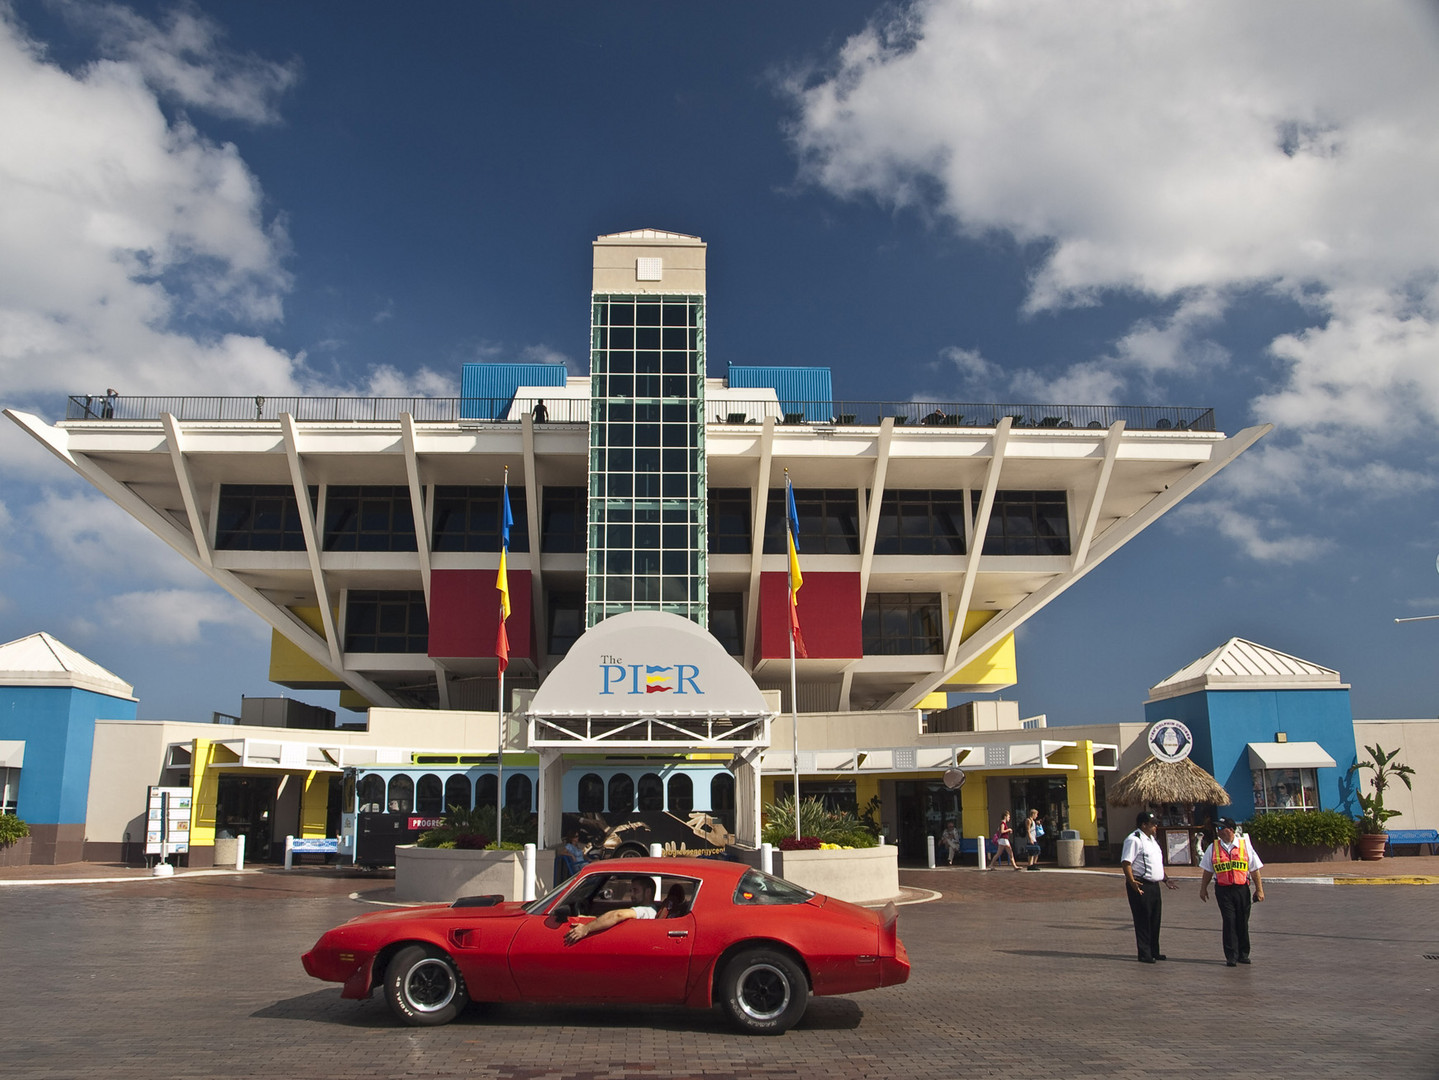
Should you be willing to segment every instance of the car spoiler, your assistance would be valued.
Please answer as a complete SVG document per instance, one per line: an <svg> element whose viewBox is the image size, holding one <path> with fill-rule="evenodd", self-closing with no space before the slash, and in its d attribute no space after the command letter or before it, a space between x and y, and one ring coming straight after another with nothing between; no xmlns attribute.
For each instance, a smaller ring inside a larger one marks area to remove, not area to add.
<svg viewBox="0 0 1439 1080"><path fill-rule="evenodd" d="M892 900L880 911L880 933L881 955L892 956L896 955L898 908Z"/></svg>

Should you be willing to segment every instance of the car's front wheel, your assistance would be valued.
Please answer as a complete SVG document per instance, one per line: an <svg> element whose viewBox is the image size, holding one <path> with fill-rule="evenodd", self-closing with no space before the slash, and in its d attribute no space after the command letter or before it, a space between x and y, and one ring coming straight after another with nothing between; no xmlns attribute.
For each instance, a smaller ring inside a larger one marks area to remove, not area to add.
<svg viewBox="0 0 1439 1080"><path fill-rule="evenodd" d="M717 997L720 1004L739 1028L749 1034L777 1035L786 1031L800 1020L808 1004L809 990L806 976L798 964L784 952L763 948L752 948L739 953L726 963L719 978Z"/></svg>
<svg viewBox="0 0 1439 1080"><path fill-rule="evenodd" d="M444 1024L454 1019L469 1001L462 977L448 956L431 946L412 945L399 950L387 964L384 981L385 995L391 1008L403 1023L413 1026L431 1026Z"/></svg>

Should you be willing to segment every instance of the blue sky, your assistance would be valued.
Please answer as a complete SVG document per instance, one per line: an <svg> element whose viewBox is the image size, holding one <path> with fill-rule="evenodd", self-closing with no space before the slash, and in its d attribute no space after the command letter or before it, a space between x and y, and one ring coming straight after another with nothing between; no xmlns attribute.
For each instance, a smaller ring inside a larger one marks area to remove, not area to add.
<svg viewBox="0 0 1439 1080"><path fill-rule="evenodd" d="M1020 711L1058 723L1140 719L1146 688L1236 634L1340 670L1362 718L1435 715L1439 621L1395 625L1394 618L1439 612L1435 477L1439 387L1439 19L1432 4L1394 0L1131 4L1102 0L907 3L303 3L110 4L9 0L0 9L0 405L59 419L67 393L455 393L466 360L552 359L585 370L591 239L646 226L700 235L709 242L709 364L717 376L728 362L831 365L838 397L1215 406L1222 430L1274 422L1260 446L1027 624L1018 637ZM0 641L45 629L136 685L141 716L191 718L238 711L240 695L267 695L268 630L8 423L0 431Z"/></svg>

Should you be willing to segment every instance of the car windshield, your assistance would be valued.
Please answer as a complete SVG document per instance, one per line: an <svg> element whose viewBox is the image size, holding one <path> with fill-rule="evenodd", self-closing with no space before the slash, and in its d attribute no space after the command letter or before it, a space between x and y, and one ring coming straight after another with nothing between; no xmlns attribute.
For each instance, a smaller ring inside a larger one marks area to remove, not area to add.
<svg viewBox="0 0 1439 1080"><path fill-rule="evenodd" d="M574 885L576 881L572 878L561 883L539 898L526 904L523 910L527 913L534 914L544 912L554 899Z"/></svg>
<svg viewBox="0 0 1439 1080"><path fill-rule="evenodd" d="M755 869L750 869L739 880L733 898L735 905L790 905L803 904L815 894L787 881Z"/></svg>

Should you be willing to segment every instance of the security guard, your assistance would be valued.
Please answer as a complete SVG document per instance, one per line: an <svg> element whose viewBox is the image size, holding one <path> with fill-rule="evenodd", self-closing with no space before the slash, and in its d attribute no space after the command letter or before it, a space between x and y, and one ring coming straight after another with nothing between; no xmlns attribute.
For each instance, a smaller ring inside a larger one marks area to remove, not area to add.
<svg viewBox="0 0 1439 1080"><path fill-rule="evenodd" d="M1251 963L1248 925L1252 906L1249 884L1252 879L1254 887L1252 902L1261 902L1265 899L1260 872L1262 861L1244 836L1236 836L1236 822L1231 818L1219 818L1217 838L1201 856L1200 866L1203 871L1199 895L1207 904L1209 883L1214 880L1216 902L1222 917L1222 943L1227 967Z"/></svg>
<svg viewBox="0 0 1439 1080"><path fill-rule="evenodd" d="M1157 824L1153 813L1144 810L1136 816L1136 828L1124 841L1121 856L1121 864L1126 880L1126 890L1135 930L1139 963L1152 963L1167 959L1160 949L1160 932L1162 909L1161 884L1170 889L1179 887L1168 878L1164 865L1162 849L1156 839Z"/></svg>

